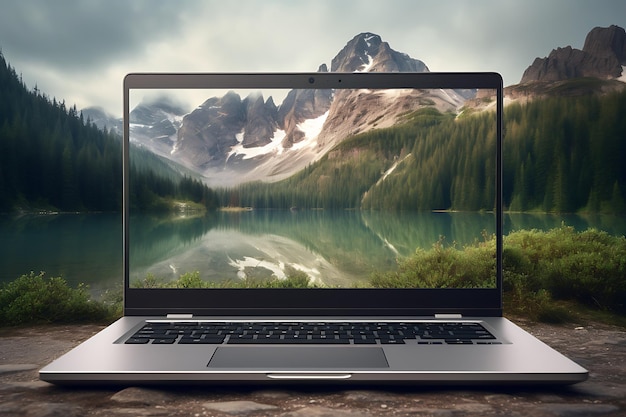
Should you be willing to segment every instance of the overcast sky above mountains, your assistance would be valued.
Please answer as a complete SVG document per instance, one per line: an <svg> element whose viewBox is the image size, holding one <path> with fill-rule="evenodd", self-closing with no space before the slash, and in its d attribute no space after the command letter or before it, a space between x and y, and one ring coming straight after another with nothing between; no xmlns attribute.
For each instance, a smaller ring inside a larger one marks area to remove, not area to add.
<svg viewBox="0 0 626 417"><path fill-rule="evenodd" d="M503 74L505 85L518 83L524 71L536 57L546 57L554 47L569 45L581 49L586 35L594 26L626 25L624 0L465 0L438 2L426 2L411 0L324 0L305 2L285 0L241 0L229 2L218 0L98 0L89 2L77 0L17 0L3 3L0 15L0 50L32 89L36 84L41 91L81 108L100 105L114 115L121 116L121 80L126 73L137 71L315 71L321 63L330 64L330 59L355 35L362 32L377 33L395 49L425 62L431 71L497 71Z"/></svg>

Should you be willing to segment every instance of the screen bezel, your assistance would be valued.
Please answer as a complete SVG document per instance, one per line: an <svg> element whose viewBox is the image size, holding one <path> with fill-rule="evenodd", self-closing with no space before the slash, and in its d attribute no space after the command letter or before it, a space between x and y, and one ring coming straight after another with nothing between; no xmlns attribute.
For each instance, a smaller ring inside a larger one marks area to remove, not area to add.
<svg viewBox="0 0 626 417"><path fill-rule="evenodd" d="M502 169L503 81L498 73L425 73L133 73L126 76L123 83L123 179L124 315L192 314L198 316L223 315L235 316L250 315L283 315L296 316L327 315L426 316L446 313L467 315L498 316L502 315ZM496 117L498 126L496 138L496 287L476 289L143 289L130 287L128 254L129 250L129 135L130 89L173 89L375 89L379 88L452 89L492 89L496 91Z"/></svg>

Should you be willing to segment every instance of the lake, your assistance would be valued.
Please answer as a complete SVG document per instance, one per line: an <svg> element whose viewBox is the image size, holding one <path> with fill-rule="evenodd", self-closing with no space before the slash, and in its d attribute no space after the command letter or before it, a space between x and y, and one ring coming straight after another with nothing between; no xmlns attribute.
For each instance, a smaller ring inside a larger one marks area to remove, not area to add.
<svg viewBox="0 0 626 417"><path fill-rule="evenodd" d="M219 281L240 279L254 270L278 276L284 275L286 265L292 265L321 283L341 286L367 279L370 271L394 268L397 258L410 255L418 247L429 248L443 236L445 245L455 242L460 246L482 239L483 232L494 233L494 215L489 213L334 211L259 211L219 212L201 218L135 216L131 224L132 279L143 279L148 273L166 279L173 279L186 272L198 270L204 280ZM121 282L122 270L121 214L59 214L51 215L0 216L0 282L7 282L31 271L45 271L48 276L63 276L70 284L87 283L95 294L117 286ZM536 228L546 230L566 224L581 230L594 227L618 236L626 234L626 219L612 216L585 217L573 215L517 214L505 214L505 234L513 230Z"/></svg>

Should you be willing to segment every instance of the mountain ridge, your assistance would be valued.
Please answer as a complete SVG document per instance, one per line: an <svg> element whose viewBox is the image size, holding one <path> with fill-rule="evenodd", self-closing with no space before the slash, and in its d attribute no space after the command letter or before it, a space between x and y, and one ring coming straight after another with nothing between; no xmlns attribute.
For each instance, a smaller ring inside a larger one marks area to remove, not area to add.
<svg viewBox="0 0 626 417"><path fill-rule="evenodd" d="M543 58L537 57L529 67L525 70L519 83L505 88L505 95L512 99L525 98L532 98L536 96L574 96L592 94L604 94L621 90L626 88L626 31L619 26L613 25L608 27L595 27L588 33L582 50L567 46L554 48L549 55Z"/></svg>
<svg viewBox="0 0 626 417"><path fill-rule="evenodd" d="M522 84L537 81L559 81L567 79L587 77L610 79L621 77L623 71L622 66L626 64L626 31L622 28L614 25L607 28L597 27L593 29L587 34L584 46L582 50L568 46L554 49L547 58L537 58L525 71L520 82Z"/></svg>
<svg viewBox="0 0 626 417"><path fill-rule="evenodd" d="M131 125L132 138L163 156L173 158L204 176L211 185L233 185L237 181L243 182L252 180L277 181L291 175L322 156L346 137L369 130L393 125L399 114L413 111L426 106L434 106L443 111L456 111L469 98L473 98L475 91L469 90L455 91L451 90L426 92L400 89L393 98L377 92L349 90L291 90L280 103L275 103L272 96L265 100L262 95L252 93L246 97L234 96L230 93L222 97L213 97L182 117L176 136L162 126L153 126L151 132L145 132L135 125ZM350 40L331 61L331 72L417 71L428 72L428 67L421 61L394 50L376 34L363 32ZM318 66L318 72L329 72L325 63ZM159 144L155 142L154 137L164 138ZM163 143L169 144L170 148L162 147ZM131 111L131 122L136 108Z"/></svg>
<svg viewBox="0 0 626 417"><path fill-rule="evenodd" d="M208 99L188 114L163 116L161 125L149 125L153 130L156 126L160 132L141 144L167 158L171 158L200 174L211 187L230 187L246 182L255 181L276 182L288 177L317 161L344 139L375 129L393 126L400 112L431 106L441 112L458 111L462 104L475 111L485 110L488 97L477 96L475 91L444 91L427 94L413 91L401 97L395 97L390 112L382 96L371 92L336 90L295 90L289 92L281 102L275 102L273 98L254 93L242 98L234 93ZM623 72L609 71L597 62L623 62L623 29L616 26L605 28L594 28L587 36L583 50L578 50L571 47L556 48L549 57L536 59L527 70L520 84L509 86L504 91L507 102L520 100L524 102L537 98L559 96L565 97L603 94L624 89ZM376 34L363 32L350 40L331 61L331 71L343 70L352 72L369 71L430 70L423 62L394 50ZM585 65L602 69L603 73L586 73ZM537 68L548 68L551 72L536 71L536 79L532 79L533 65ZM180 117L177 128L173 130L171 124L173 117ZM318 66L318 72L328 72L326 64Z"/></svg>

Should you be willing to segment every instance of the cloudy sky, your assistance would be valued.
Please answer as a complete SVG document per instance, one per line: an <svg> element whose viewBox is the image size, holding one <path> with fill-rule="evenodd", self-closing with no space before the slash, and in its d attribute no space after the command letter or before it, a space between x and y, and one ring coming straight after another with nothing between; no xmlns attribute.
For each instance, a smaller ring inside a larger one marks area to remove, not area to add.
<svg viewBox="0 0 626 417"><path fill-rule="evenodd" d="M586 35L593 27L615 24L626 28L626 3L622 0L332 0L307 1L287 0L93 0L8 0L2 2L0 18L0 50L30 88L36 86L47 94L79 108L101 106L116 117L121 115L121 83L125 73L141 71L315 71L319 65L330 61L350 39L362 32L375 32L394 49L424 61L431 71L497 71L502 74L506 85L517 83L534 58L547 56L553 48L570 45L581 49Z"/></svg>

